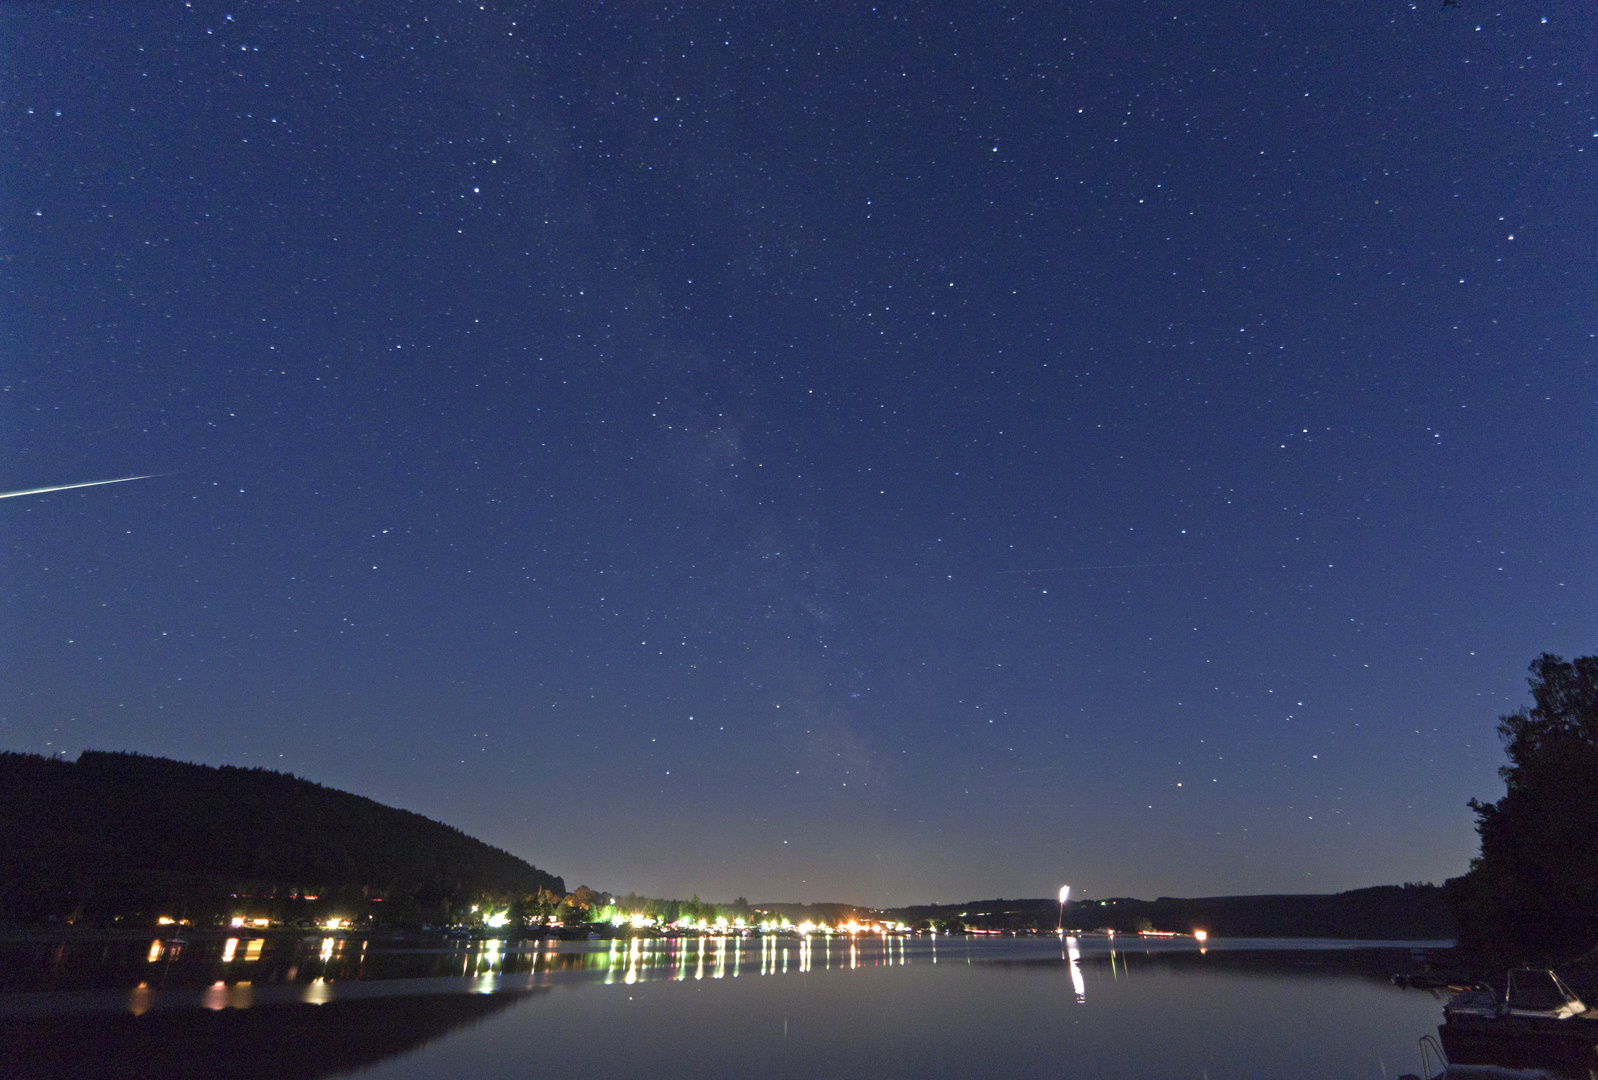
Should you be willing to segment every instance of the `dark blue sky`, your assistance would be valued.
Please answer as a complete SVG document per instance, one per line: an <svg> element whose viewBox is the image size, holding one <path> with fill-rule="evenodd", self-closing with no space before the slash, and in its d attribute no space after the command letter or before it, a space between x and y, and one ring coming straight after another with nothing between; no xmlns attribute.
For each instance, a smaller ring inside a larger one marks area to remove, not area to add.
<svg viewBox="0 0 1598 1080"><path fill-rule="evenodd" d="M1459 874L1476 846L1466 799L1499 794L1496 716L1525 702L1525 665L1538 653L1589 654L1596 643L1594 351L1598 351L1598 28L1578 5L1517 3L806 5L194 3L2 5L0 488L156 472L157 479L0 501L0 746L49 753L102 747L281 769L443 819L578 882L622 892L881 903L1052 894L1063 881L1089 896L1318 891Z"/></svg>

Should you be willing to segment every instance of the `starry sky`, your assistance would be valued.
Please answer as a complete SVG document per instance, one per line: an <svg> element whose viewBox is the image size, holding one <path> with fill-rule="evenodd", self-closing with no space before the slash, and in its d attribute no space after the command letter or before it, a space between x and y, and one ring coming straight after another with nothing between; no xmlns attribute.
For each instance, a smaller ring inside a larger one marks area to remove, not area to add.
<svg viewBox="0 0 1598 1080"><path fill-rule="evenodd" d="M141 481L0 500L0 748L50 753L109 748L283 770L444 820L579 883L653 895L888 904L1036 895L1186 895L1329 890L1454 876L1476 850L1467 798L1499 796L1497 716L1526 703L1525 665L1541 651L1584 656L1596 646L1594 353L1598 351L1598 25L1576 4L1066 2L985 4L309 3L195 1L0 5L0 489L155 473Z"/></svg>

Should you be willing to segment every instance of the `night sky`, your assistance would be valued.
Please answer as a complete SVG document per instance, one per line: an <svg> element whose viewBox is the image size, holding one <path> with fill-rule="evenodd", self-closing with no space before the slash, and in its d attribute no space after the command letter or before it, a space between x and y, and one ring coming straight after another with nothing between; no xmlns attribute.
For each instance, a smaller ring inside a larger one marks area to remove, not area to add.
<svg viewBox="0 0 1598 1080"><path fill-rule="evenodd" d="M1598 25L1584 4L1512 2L892 4L194 3L0 5L0 489L157 473L152 479L0 500L0 748L48 753L117 749L286 771L447 821L579 884L652 895L898 903L1009 896L1313 892L1458 875L1476 848L1467 798L1501 795L1496 717L1527 702L1525 665L1541 651L1583 656L1598 644Z"/></svg>

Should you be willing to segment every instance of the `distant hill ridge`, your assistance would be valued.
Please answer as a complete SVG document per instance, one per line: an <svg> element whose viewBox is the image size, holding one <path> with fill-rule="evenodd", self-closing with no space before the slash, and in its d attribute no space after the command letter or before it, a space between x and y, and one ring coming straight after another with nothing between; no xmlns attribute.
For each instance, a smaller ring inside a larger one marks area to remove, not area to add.
<svg viewBox="0 0 1598 1080"><path fill-rule="evenodd" d="M1279 937L1381 940L1446 940L1455 937L1455 925L1440 885L1408 884L1367 888L1332 894L1277 894L1145 900L1130 898L1071 901L1064 910L1065 926L1085 930L1112 929L1126 934L1144 930L1184 933L1202 929L1217 937ZM989 929L1056 928L1061 916L1059 902L1053 898L975 901L952 905L928 905L894 909L883 914L914 925L924 921Z"/></svg>
<svg viewBox="0 0 1598 1080"><path fill-rule="evenodd" d="M0 751L0 915L22 922L112 921L186 906L190 915L211 917L242 906L241 898L278 911L309 894L325 909L332 902L392 921L446 921L457 907L480 896L511 899L543 892L564 895L562 879L439 822L353 794L263 768L213 767L130 753L85 751L74 761Z"/></svg>

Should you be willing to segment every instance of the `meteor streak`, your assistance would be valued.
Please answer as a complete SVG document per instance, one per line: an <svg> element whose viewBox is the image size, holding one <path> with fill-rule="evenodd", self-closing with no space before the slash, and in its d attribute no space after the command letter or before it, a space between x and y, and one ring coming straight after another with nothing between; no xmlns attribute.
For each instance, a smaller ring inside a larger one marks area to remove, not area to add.
<svg viewBox="0 0 1598 1080"><path fill-rule="evenodd" d="M156 477L165 474L148 474L113 479L82 482L6 492L0 492L0 499L47 493L96 486L126 482Z"/></svg>

